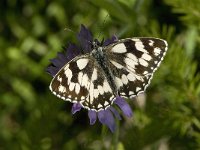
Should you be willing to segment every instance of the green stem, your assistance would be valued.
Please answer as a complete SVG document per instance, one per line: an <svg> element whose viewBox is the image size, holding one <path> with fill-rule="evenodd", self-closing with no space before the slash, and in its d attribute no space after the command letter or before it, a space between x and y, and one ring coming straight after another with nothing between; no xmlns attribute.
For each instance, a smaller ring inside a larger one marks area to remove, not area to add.
<svg viewBox="0 0 200 150"><path fill-rule="evenodd" d="M102 125L101 135L102 143L103 141L103 140L107 132L107 128L106 125Z"/></svg>
<svg viewBox="0 0 200 150"><path fill-rule="evenodd" d="M107 127L104 125L102 125L101 134L101 142L104 149L104 139L106 136L107 131Z"/></svg>
<svg viewBox="0 0 200 150"><path fill-rule="evenodd" d="M117 150L118 148L119 136L119 132L120 122L117 118L116 121L116 131L114 132L113 139L113 150Z"/></svg>

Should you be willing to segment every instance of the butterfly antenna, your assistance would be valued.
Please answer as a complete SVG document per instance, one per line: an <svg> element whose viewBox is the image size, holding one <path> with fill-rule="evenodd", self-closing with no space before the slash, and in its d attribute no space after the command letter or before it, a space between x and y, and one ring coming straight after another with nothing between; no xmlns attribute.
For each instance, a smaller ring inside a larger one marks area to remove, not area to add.
<svg viewBox="0 0 200 150"><path fill-rule="evenodd" d="M110 14L107 14L101 26L100 27L100 31L98 35L98 38L96 39L99 39L103 29L106 21L109 15Z"/></svg>

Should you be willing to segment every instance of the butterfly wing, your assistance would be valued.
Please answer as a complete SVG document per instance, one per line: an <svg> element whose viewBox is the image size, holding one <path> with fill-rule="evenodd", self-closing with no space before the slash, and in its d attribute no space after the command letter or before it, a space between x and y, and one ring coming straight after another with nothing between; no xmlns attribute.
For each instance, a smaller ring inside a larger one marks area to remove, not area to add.
<svg viewBox="0 0 200 150"><path fill-rule="evenodd" d="M109 59L109 64L115 78L115 82L119 91L119 95L120 95L127 98L136 96L138 94L145 91L146 88L149 84L154 72L158 67L164 56L167 50L167 42L161 39L153 38L129 38L131 39L127 39L119 40L118 42L108 46L104 48L104 52L107 56Z"/></svg>
<svg viewBox="0 0 200 150"><path fill-rule="evenodd" d="M93 57L92 58L89 54L85 54L87 55L78 56L73 59L69 62L62 68L60 70L55 76L52 80L50 84L50 89L53 93L53 94L62 99L65 100L75 103L79 102L83 107L89 110L94 110L98 111L102 109L105 109L111 105L113 101L114 97L112 90L107 80L104 75L102 70L96 63L96 62Z"/></svg>

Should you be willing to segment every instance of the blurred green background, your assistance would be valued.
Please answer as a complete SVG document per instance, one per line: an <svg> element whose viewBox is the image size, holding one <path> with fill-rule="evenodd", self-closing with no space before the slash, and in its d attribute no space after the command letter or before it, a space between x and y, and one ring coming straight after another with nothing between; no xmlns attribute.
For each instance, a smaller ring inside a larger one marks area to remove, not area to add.
<svg viewBox="0 0 200 150"><path fill-rule="evenodd" d="M97 150L106 149L130 150L128 149L143 150L187 150L200 149L200 51L200 5L199 0L78 0L60 0L56 1L48 0L32 0L27 1L23 0L1 0L0 5L0 108L0 150L56 150L95 149ZM86 25L93 33L96 39L100 33L100 39L109 37L114 34L120 38L148 36L162 38L167 40L169 44L169 49L165 58L160 67L156 72L151 84L144 95L138 97L134 100L128 100L134 112L133 118L124 118L120 123L119 132L113 134L98 122L94 125L90 127L86 109L82 110L73 116L71 113L71 103L63 101L52 95L48 88L51 78L45 71L50 59L55 57L57 52L61 51L61 47L67 45L69 41L76 42L76 34L80 29L80 24ZM64 30L67 28L74 31Z"/></svg>

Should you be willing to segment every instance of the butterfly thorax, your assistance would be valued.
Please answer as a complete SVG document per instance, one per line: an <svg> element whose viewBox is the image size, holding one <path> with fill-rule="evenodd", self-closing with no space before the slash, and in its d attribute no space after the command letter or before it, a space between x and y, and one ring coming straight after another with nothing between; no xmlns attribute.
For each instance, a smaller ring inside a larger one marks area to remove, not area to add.
<svg viewBox="0 0 200 150"><path fill-rule="evenodd" d="M109 61L106 54L103 50L103 47L97 46L96 48L92 50L91 55L96 61L97 65L101 68L102 68L102 70L104 74L107 79L110 86L112 90L114 95L117 96L118 94L118 90L114 80L114 76L113 73L110 68Z"/></svg>

